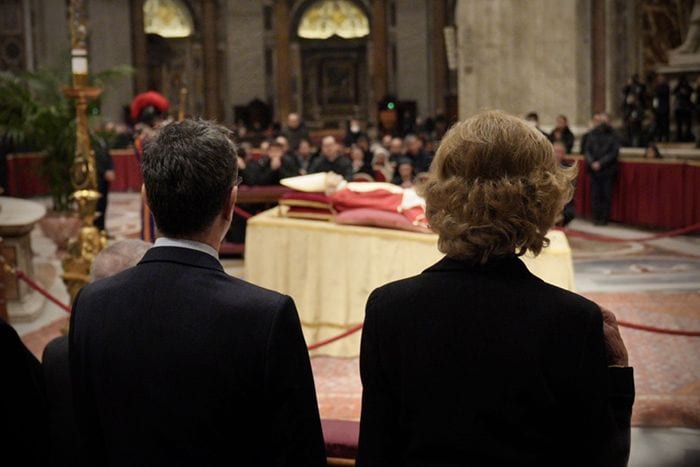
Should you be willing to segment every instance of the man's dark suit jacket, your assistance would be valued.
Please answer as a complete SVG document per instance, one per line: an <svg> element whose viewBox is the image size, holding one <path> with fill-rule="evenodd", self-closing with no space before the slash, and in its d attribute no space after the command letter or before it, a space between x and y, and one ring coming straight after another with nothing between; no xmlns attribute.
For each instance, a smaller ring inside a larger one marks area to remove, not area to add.
<svg viewBox="0 0 700 467"><path fill-rule="evenodd" d="M608 368L604 346L602 316L597 305L577 295L548 284L531 274L515 255L480 267L446 257L416 277L391 283L373 291L367 304L360 359L363 394L358 466L587 466L625 465L629 451L629 425L634 393L631 369Z"/></svg>
<svg viewBox="0 0 700 467"><path fill-rule="evenodd" d="M48 465L55 467L78 467L84 465L75 419L69 360L68 336L59 336L51 341L44 350L42 357L42 364L48 402L49 436L49 451L50 461Z"/></svg>
<svg viewBox="0 0 700 467"><path fill-rule="evenodd" d="M47 461L48 443L48 429L45 388L43 382L40 363L24 344L13 327L0 318L0 465L45 466Z"/></svg>
<svg viewBox="0 0 700 467"><path fill-rule="evenodd" d="M295 305L289 297L263 289L224 274L221 264L213 257L199 251L175 247L153 247L136 267L86 286L75 300L70 330L70 361L78 428L85 443L90 465L208 466L223 465L268 466L296 465L325 466L325 453L311 367Z"/></svg>

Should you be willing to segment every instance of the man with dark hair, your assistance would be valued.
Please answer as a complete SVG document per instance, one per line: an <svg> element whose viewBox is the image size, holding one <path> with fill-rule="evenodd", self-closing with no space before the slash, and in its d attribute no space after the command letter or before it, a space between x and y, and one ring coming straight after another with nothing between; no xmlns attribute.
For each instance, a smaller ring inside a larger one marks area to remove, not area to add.
<svg viewBox="0 0 700 467"><path fill-rule="evenodd" d="M136 267L84 287L75 299L70 328L70 357L77 423L90 465L169 465L324 466L325 454L311 368L295 305L290 297L268 291L226 275L216 253L231 223L237 192L236 148L225 129L208 122L188 120L164 126L146 146L143 161L144 194L161 236Z"/></svg>
<svg viewBox="0 0 700 467"><path fill-rule="evenodd" d="M339 146L334 136L324 136L322 140L320 155L313 160L308 170L309 173L330 172L337 173L347 180L351 180L353 172L351 163L349 158L340 153Z"/></svg>
<svg viewBox="0 0 700 467"><path fill-rule="evenodd" d="M406 155L411 161L416 172L428 172L432 160L432 155L427 151L424 148L425 143L421 138L412 134L408 134L405 139L406 149Z"/></svg>
<svg viewBox="0 0 700 467"><path fill-rule="evenodd" d="M605 113L600 113L597 117L598 125L588 134L583 151L585 157L587 169L591 176L591 196L593 220L595 225L604 225L608 223L612 200L614 183L617 172L620 145L617 137L609 122L609 116Z"/></svg>

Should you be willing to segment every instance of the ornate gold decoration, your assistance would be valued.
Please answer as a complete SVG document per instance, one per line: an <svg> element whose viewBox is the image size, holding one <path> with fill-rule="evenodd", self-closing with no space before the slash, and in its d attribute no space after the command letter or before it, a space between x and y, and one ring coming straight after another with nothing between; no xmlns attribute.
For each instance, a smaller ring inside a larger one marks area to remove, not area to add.
<svg viewBox="0 0 700 467"><path fill-rule="evenodd" d="M157 34L165 38L183 38L191 36L193 32L193 21L187 6L180 0L146 0L143 7L144 17L144 29L147 34Z"/></svg>
<svg viewBox="0 0 700 467"><path fill-rule="evenodd" d="M64 271L63 279L68 289L72 303L80 289L89 282L89 273L92 262L97 254L106 246L106 237L94 225L97 201L101 196L97 189L97 175L94 151L91 147L87 119L87 101L98 98L102 91L100 88L87 86L88 76L86 40L87 36L86 18L83 0L71 0L69 6L72 52L73 87L64 89L64 94L68 97L76 100L76 144L75 157L71 170L71 179L76 190L72 196L78 207L78 212L83 224L77 238L69 243L68 254L62 261Z"/></svg>
<svg viewBox="0 0 700 467"><path fill-rule="evenodd" d="M361 8L349 0L320 0L311 5L304 13L298 27L298 37L309 39L326 39L336 35L344 39L359 38L369 35L370 31L368 18Z"/></svg>

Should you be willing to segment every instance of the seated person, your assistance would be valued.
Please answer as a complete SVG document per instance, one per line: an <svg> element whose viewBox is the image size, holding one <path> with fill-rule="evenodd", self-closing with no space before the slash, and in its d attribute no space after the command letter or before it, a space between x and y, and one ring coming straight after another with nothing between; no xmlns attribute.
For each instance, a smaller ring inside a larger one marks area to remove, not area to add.
<svg viewBox="0 0 700 467"><path fill-rule="evenodd" d="M260 174L260 165L252 153L252 145L248 142L242 142L237 149L237 162L239 173L243 180L244 185L252 186L257 184L257 181Z"/></svg>
<svg viewBox="0 0 700 467"><path fill-rule="evenodd" d="M376 148L375 148L372 162L373 176L376 181L381 182L390 182L393 178L394 169L389 160L389 152L381 146Z"/></svg>
<svg viewBox="0 0 700 467"><path fill-rule="evenodd" d="M313 161L319 155L315 154L312 154L312 150L310 142L306 139L302 139L299 143L297 148L295 152L297 163L300 168L299 172L301 176L302 175L307 175L309 167Z"/></svg>
<svg viewBox="0 0 700 467"><path fill-rule="evenodd" d="M357 145L353 145L351 149L350 155L353 173L353 176L359 173L363 173L373 177L373 171L372 167L366 160L365 156L365 152Z"/></svg>
<svg viewBox="0 0 700 467"><path fill-rule="evenodd" d="M280 179L299 175L299 168L295 159L284 152L284 146L276 140L270 143L267 156L263 157L259 162L260 168L256 184L259 185L275 185L279 184Z"/></svg>
<svg viewBox="0 0 700 467"><path fill-rule="evenodd" d="M398 185L404 188L412 187L414 183L414 179L416 174L414 166L410 158L404 157L398 161L397 168L392 181L396 185Z"/></svg>
<svg viewBox="0 0 700 467"><path fill-rule="evenodd" d="M357 142L359 138L365 135L362 131L361 127L361 123L357 118L353 118L349 121L346 134L343 140L343 145L346 147L350 147Z"/></svg>
<svg viewBox="0 0 700 467"><path fill-rule="evenodd" d="M353 173L352 165L349 159L341 154L339 146L334 137L329 135L322 139L321 151L320 154L311 164L308 171L310 174L322 172L333 172L338 174L347 180L351 180Z"/></svg>
<svg viewBox="0 0 700 467"><path fill-rule="evenodd" d="M406 151L405 155L411 159L414 169L418 172L428 172L432 159L432 154L427 151L424 147L425 143L423 139L415 135L408 135L405 140L406 146Z"/></svg>
<svg viewBox="0 0 700 467"><path fill-rule="evenodd" d="M403 158L405 153L404 142L401 138L395 137L391 139L388 150L390 154L389 159L393 166L397 168L399 160Z"/></svg>

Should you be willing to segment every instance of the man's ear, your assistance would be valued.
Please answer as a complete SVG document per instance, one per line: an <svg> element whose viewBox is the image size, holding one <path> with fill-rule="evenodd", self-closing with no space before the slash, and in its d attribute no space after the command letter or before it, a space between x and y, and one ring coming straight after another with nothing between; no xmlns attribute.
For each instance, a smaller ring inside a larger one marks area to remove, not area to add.
<svg viewBox="0 0 700 467"><path fill-rule="evenodd" d="M145 184L142 183L141 190L141 196L144 203L150 211L150 205L149 203L146 189Z"/></svg>
<svg viewBox="0 0 700 467"><path fill-rule="evenodd" d="M238 187L234 186L231 190L227 201L223 211L223 214L226 220L228 221L232 220L234 211L235 205L237 198Z"/></svg>

